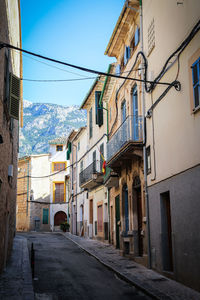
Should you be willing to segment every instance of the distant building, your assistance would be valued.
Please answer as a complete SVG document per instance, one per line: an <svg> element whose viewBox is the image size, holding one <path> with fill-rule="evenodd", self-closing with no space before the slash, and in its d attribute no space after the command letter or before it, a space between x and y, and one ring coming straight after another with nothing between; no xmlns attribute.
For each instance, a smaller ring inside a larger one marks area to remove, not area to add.
<svg viewBox="0 0 200 300"><path fill-rule="evenodd" d="M98 76L94 82L82 103L81 108L87 110L87 140L86 145L87 145L85 154L82 160L84 165L82 165L80 174L79 183L80 188L88 191L87 198L87 209L89 212L89 219L87 220L88 224L89 236L98 239L108 241L108 208L107 189L104 185L103 165L106 155L107 127L107 113L103 108L105 104L100 102L100 99L104 85L105 76Z"/></svg>
<svg viewBox="0 0 200 300"><path fill-rule="evenodd" d="M69 216L68 193L68 184L66 184L68 180L69 174L69 162L66 157L67 150L66 149L66 144L67 138L62 138L57 138L49 142L50 147L49 150L50 158L49 156L50 166L50 170L51 176L49 177L50 189L50 203L51 201L50 210L50 222L51 230L53 231L60 228L60 224L64 222L69 222Z"/></svg>
<svg viewBox="0 0 200 300"><path fill-rule="evenodd" d="M87 147L87 131L86 127L81 127L71 141L72 148L73 152L73 155L75 160L73 168L74 173L73 176L73 189L74 193L72 199L72 204L74 207L73 211L75 211L76 206L77 208L77 212L74 219L74 224L76 220L77 226L77 230L76 234L81 236L85 236L85 237L89 236L88 219L88 202L87 198L88 192L85 190L80 188L80 182L81 172L83 171L85 159L84 159Z"/></svg>
<svg viewBox="0 0 200 300"><path fill-rule="evenodd" d="M5 47L1 48L0 44L0 240L0 273L6 265L7 260L11 254L13 239L15 234L16 212L16 197L17 175L17 163L18 147L19 143L18 138L18 130L21 123L22 127L22 107L22 87L20 79L22 76L22 55L15 51ZM20 8L20 1L15 0L11 1L5 0L0 0L0 41L6 43L19 47L21 47L21 31Z"/></svg>
<svg viewBox="0 0 200 300"><path fill-rule="evenodd" d="M50 172L49 154L42 154L40 155L33 155L21 158L18 163L18 171L17 194L17 204L16 227L17 231L50 231L50 191L49 178L48 176Z"/></svg>

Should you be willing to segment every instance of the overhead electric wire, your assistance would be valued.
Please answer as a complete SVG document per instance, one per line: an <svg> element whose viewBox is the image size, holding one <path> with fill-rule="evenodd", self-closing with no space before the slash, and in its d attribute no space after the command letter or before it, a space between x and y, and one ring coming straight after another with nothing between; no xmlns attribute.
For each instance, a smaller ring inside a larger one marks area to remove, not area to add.
<svg viewBox="0 0 200 300"><path fill-rule="evenodd" d="M178 68L176 76L174 82L173 80L165 90L155 102L148 111L146 115L150 115L151 111L163 98L173 86L174 86L177 91L180 91L181 87L180 83L177 79L179 74L180 64L180 63L179 59L181 54L185 48L190 42L192 39L198 32L200 28L200 21L198 21L186 38L181 44L169 57L166 61L162 69L155 79L154 81L148 81L147 78L148 63L146 58L143 52L138 52L134 63L131 69L128 74L128 76L133 71L140 54L143 58L144 62L144 74L145 90L147 93L151 93L160 82L158 82L171 67L177 59L178 61ZM115 102L116 110L116 114L115 119L110 130L109 135L110 136L113 130L117 120L118 114L118 108L117 104L118 96L120 90L125 83L126 81L125 79L124 81L120 86L116 93ZM177 55L175 61L168 66L168 65L172 58ZM147 86L147 83L150 83L150 86Z"/></svg>
<svg viewBox="0 0 200 300"><path fill-rule="evenodd" d="M95 77L87 77L83 78L79 78L65 79L31 79L25 78L21 78L19 79L23 81L38 82L70 82L74 81L89 80L97 78Z"/></svg>
<svg viewBox="0 0 200 300"><path fill-rule="evenodd" d="M63 71L67 73L73 74L81 77L86 77L85 75L70 71L66 70L67 69L60 68L54 65L49 64L45 62L32 57L27 55L23 53L22 54L23 56L30 59L38 62L45 65L49 66L49 67L57 69ZM12 50L14 51L18 53L20 53L16 50Z"/></svg>
<svg viewBox="0 0 200 300"><path fill-rule="evenodd" d="M68 63L55 59L51 58L29 51L26 50L0 41L0 49L5 47L24 52L33 56L37 57L50 61L67 66L87 72L100 75L124 79L135 81L148 83L153 84L155 84L155 81L149 81L135 78L125 77L127 76L122 76L95 70ZM167 86L171 85L171 83L165 82L156 82L156 84L167 85Z"/></svg>

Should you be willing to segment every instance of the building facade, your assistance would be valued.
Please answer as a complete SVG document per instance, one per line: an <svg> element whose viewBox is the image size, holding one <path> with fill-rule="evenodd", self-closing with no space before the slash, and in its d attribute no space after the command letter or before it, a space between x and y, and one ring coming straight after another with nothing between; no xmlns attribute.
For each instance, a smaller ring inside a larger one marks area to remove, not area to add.
<svg viewBox="0 0 200 300"><path fill-rule="evenodd" d="M19 159L18 166L17 198L16 228L17 231L50 231L50 198L49 171L49 154L42 154L40 155L33 155Z"/></svg>
<svg viewBox="0 0 200 300"><path fill-rule="evenodd" d="M103 183L103 165L106 155L107 127L107 114L105 110L104 103L100 101L105 80L105 76L98 76L94 82L84 100L80 108L87 110L87 143L86 152L83 159L84 164L82 170L79 175L79 184L81 189L87 190L87 198L89 216L88 217L88 236L102 240L108 241L108 212L107 189Z"/></svg>
<svg viewBox="0 0 200 300"><path fill-rule="evenodd" d="M50 145L49 152L50 171L51 175L49 178L50 186L50 222L51 230L53 231L60 228L60 224L64 222L69 222L68 194L68 184L66 184L68 180L69 174L69 161L67 161L66 155L67 151L65 145L66 147L66 138L57 138L49 142Z"/></svg>
<svg viewBox="0 0 200 300"><path fill-rule="evenodd" d="M148 60L148 68L147 72L149 80L172 83L168 86L156 85L145 95L147 115L147 141L146 145L148 157L148 191L149 197L150 219L151 263L152 268L182 283L200 291L199 279L200 275L200 239L198 233L200 229L199 221L200 199L199 183L200 179L200 130L200 104L199 100L200 91L199 86L200 82L199 63L200 56L199 11L199 1L191 1L185 0L180 3L171 1L164 2L147 0L143 2L143 23L144 53ZM180 82L174 84L174 80Z"/></svg>
<svg viewBox="0 0 200 300"><path fill-rule="evenodd" d="M13 238L15 234L16 212L16 198L17 176L18 137L18 128L21 122L22 127L22 85L19 79L22 75L22 55L6 47L2 47L0 46L0 154L0 233L1 238L0 249L0 273L6 265L7 260L11 253ZM0 41L16 46L21 47L21 32L20 9L20 2L16 0L12 1L2 0L0 2Z"/></svg>
<svg viewBox="0 0 200 300"><path fill-rule="evenodd" d="M108 103L109 119L109 140L107 144L107 160L108 174L104 181L109 190L110 208L110 227L111 241L120 251L122 255L128 255L138 262L147 265L148 258L147 251L146 210L144 191L143 156L143 129L141 85L141 74L140 70L141 66L141 57L138 57L138 53L141 49L140 40L140 32L139 1L129 1L129 6L125 3L105 52L106 55L117 58L115 74L126 78L117 78L115 86L115 91L110 99ZM135 79L129 80L127 77Z"/></svg>

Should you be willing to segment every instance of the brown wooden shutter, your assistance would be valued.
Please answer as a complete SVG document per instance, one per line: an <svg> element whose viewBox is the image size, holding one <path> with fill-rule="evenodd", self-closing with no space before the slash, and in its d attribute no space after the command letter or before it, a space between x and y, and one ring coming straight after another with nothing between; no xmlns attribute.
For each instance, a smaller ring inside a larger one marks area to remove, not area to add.
<svg viewBox="0 0 200 300"><path fill-rule="evenodd" d="M13 118L19 120L19 115L20 97L20 79L16 76L14 74L10 73L10 86L9 103L9 115Z"/></svg>
<svg viewBox="0 0 200 300"><path fill-rule="evenodd" d="M64 202L64 183L56 183L55 186L55 202Z"/></svg>

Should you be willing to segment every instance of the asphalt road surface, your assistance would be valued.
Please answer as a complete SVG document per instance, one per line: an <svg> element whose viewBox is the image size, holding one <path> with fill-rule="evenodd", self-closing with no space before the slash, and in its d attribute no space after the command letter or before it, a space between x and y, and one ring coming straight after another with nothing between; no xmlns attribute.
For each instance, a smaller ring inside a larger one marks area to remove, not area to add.
<svg viewBox="0 0 200 300"><path fill-rule="evenodd" d="M58 233L28 233L23 235L27 237L30 246L32 242L35 250L35 273L33 283L34 285L35 299L48 300L48 299L57 300L63 300L67 299L72 300L89 300L102 300L144 299L151 299L139 291L135 288L117 277L115 273L109 270L94 258L81 249L71 241L67 239L62 235Z"/></svg>

